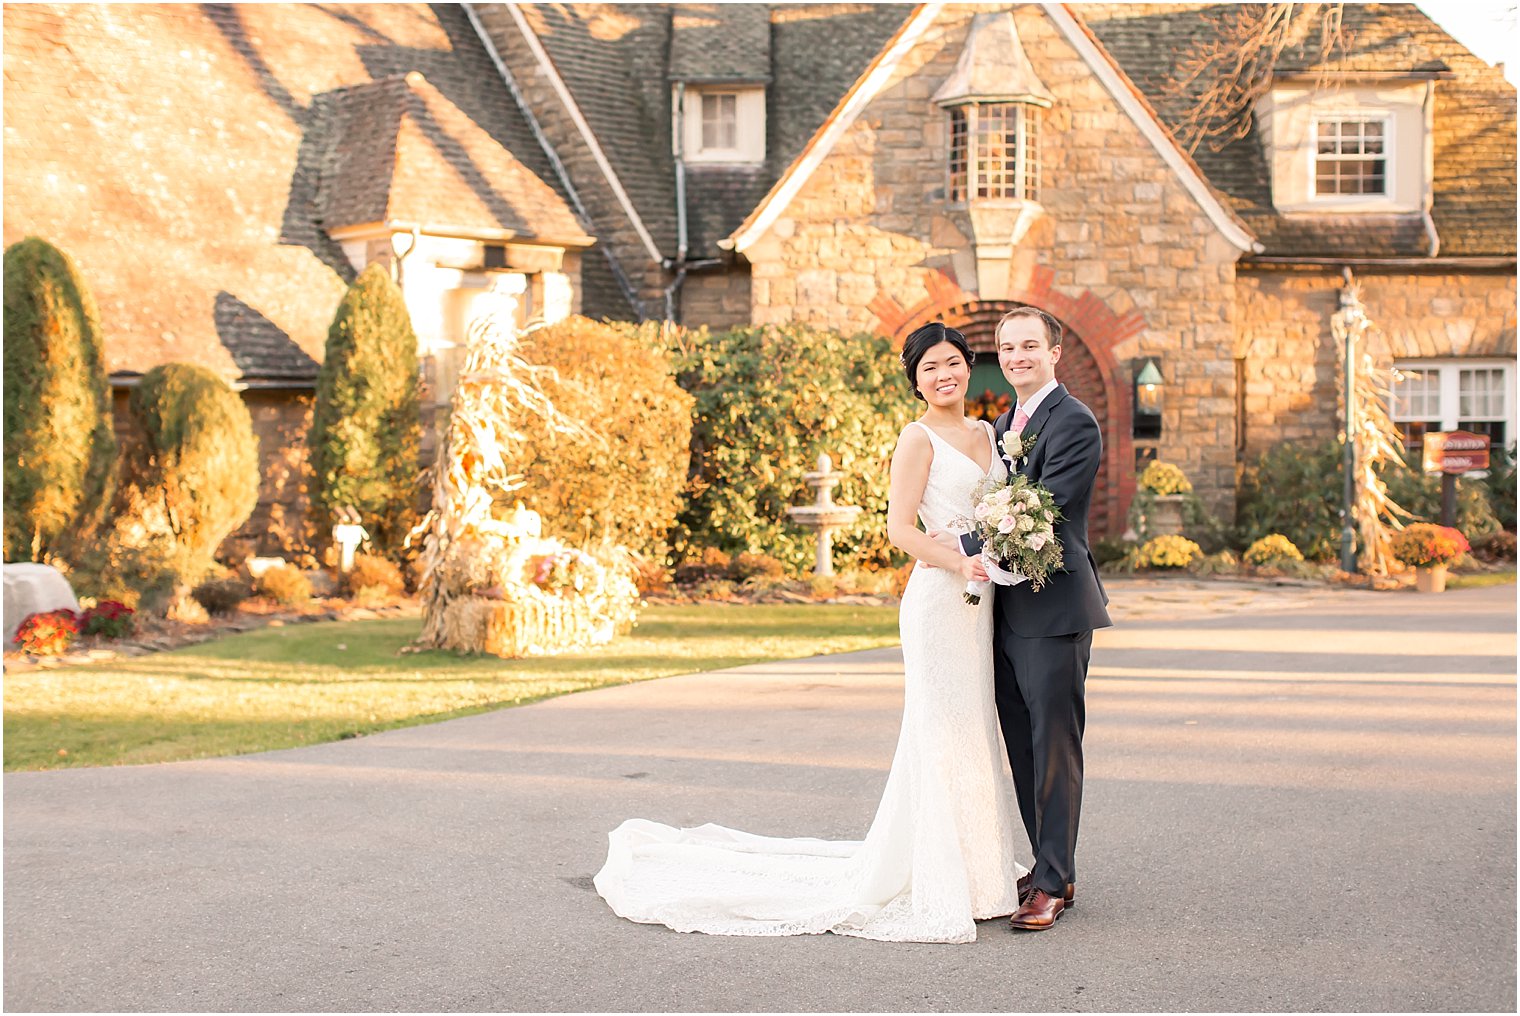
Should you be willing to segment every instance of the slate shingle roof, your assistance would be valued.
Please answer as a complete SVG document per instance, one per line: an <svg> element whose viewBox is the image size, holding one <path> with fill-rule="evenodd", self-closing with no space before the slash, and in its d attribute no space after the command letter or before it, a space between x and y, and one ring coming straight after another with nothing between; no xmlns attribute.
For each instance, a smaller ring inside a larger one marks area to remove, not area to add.
<svg viewBox="0 0 1520 1016"><path fill-rule="evenodd" d="M319 219L327 230L384 221L412 222L437 229L505 231L520 237L585 246L592 243L562 198L460 110L417 71L346 89L319 98L326 111L331 151L326 163L317 203Z"/></svg>
<svg viewBox="0 0 1520 1016"><path fill-rule="evenodd" d="M330 143L320 98L337 90L419 70L443 99L551 188L559 187L548 162L460 8L454 4L316 5L7 5L4 20L4 243L36 233L73 254L100 307L108 370L137 373L169 361L193 362L235 379L310 383L322 354L328 325L353 269L319 222L317 196ZM589 306L616 286L588 252L583 301Z"/></svg>
<svg viewBox="0 0 1520 1016"><path fill-rule="evenodd" d="M733 81L764 82L771 77L770 12L765 4L688 3L676 7L672 13L671 49L668 75L670 79L697 82Z"/></svg>
<svg viewBox="0 0 1520 1016"><path fill-rule="evenodd" d="M670 131L671 80L767 80L767 159L760 167L689 166L687 196L690 258L718 256L717 244L743 221L913 9L911 4L826 3L820 4L582 4L521 4L520 8L580 107L662 255L673 257L677 246L675 175ZM554 146L577 147L580 140L563 131L550 135ZM511 30L506 19L489 19L492 35ZM643 250L627 249L629 264L649 260ZM513 74L535 75L536 69L523 63L513 65ZM768 38L768 65L762 75L759 59ZM497 49L509 53L513 39L501 39ZM604 186L597 180L577 180L578 187ZM710 18L721 20L721 31L704 24Z"/></svg>
<svg viewBox="0 0 1520 1016"><path fill-rule="evenodd" d="M1411 4L1345 4L1343 18L1347 48L1334 54L1337 71L1357 73L1428 72L1448 68L1455 76L1435 84L1433 219L1441 240L1441 255L1515 256L1515 91L1499 71L1473 56ZM1195 161L1264 245L1266 256L1347 257L1424 257L1429 245L1420 216L1283 216L1273 208L1269 171L1260 136L1254 125L1245 136L1217 147L1206 141L1192 154ZM1217 34L1230 21L1246 14L1243 4L1075 4L1073 8L1158 111L1164 123L1175 130L1196 91L1179 83L1177 55ZM1318 72L1318 33L1311 33L1301 44L1284 52L1276 70L1281 75Z"/></svg>

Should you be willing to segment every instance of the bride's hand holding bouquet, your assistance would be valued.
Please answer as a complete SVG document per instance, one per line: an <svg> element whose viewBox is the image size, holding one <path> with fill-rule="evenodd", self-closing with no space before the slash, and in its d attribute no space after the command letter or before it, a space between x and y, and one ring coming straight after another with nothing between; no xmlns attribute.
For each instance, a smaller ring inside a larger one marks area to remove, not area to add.
<svg viewBox="0 0 1520 1016"><path fill-rule="evenodd" d="M991 560L986 570L998 579L998 570L1010 571L1028 580L1035 592L1043 588L1052 572L1061 569L1063 562L1062 548L1053 528L1063 518L1050 491L1019 473L1004 480L988 480L978 487L968 529L982 541L982 557ZM982 583L971 581L964 595L968 603L980 603Z"/></svg>

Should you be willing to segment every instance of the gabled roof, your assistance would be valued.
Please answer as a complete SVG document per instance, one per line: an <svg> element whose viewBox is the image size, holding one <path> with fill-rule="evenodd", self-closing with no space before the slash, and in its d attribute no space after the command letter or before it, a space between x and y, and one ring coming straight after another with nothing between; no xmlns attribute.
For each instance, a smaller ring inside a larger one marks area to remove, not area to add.
<svg viewBox="0 0 1520 1016"><path fill-rule="evenodd" d="M38 234L70 252L99 303L108 370L137 373L169 361L191 362L248 382L309 383L352 267L318 220L318 191L332 143L319 96L419 71L452 111L442 117L449 138L460 137L462 117L480 130L460 145L423 131L403 138L401 148L414 155L436 141L439 177L460 176L459 158L483 158L484 136L551 188L558 187L549 163L459 7L447 4L217 5L14 4L6 6L4 21L5 84L4 243ZM586 307L615 306L616 287L597 273L599 257L585 257ZM380 180L384 168L366 164L362 172ZM482 198L492 215L505 210ZM403 179L403 192L423 189Z"/></svg>
<svg viewBox="0 0 1520 1016"><path fill-rule="evenodd" d="M880 52L825 121L804 150L724 245L741 252L756 241L782 212L857 117L888 82L896 66L918 42L940 11L937 4L922 4L885 49ZM1097 44L1085 27L1061 4L1041 4L1044 11L1154 148L1223 236L1244 252L1257 248L1254 238L1171 136L1155 112L1120 67Z"/></svg>
<svg viewBox="0 0 1520 1016"><path fill-rule="evenodd" d="M330 234L348 227L385 223L413 224L431 233L536 240L581 247L592 243L561 196L452 103L418 71L348 88L319 97L331 145L317 201L318 218Z"/></svg>
<svg viewBox="0 0 1520 1016"><path fill-rule="evenodd" d="M775 4L522 4L513 5L542 45L603 150L657 250L666 258L676 254L677 236L674 156L671 140L671 79L695 82L730 80L767 81L767 158L763 165L746 167L699 165L688 166L688 242L693 259L718 254L716 244L741 222L808 141L828 113L913 9L912 5L859 3ZM494 15L500 5L476 5L504 57L516 48L507 33L512 20ZM543 124L552 144L564 154L578 150L583 141L545 115ZM512 61L511 73L525 77L541 72L524 59ZM647 253L625 240L627 263L650 260ZM604 186L592 173L577 175L578 188ZM768 52L768 68L760 76L759 56ZM607 216L621 214L609 199ZM723 28L715 32L708 22L715 18ZM606 223L596 222L605 240Z"/></svg>
<svg viewBox="0 0 1520 1016"><path fill-rule="evenodd" d="M1515 194L1516 92L1499 71L1471 54L1411 4L1345 4L1342 21L1348 48L1335 54L1335 71L1362 74L1428 73L1447 67L1453 75L1434 84L1434 220L1443 256L1515 256ZM1218 146L1206 141L1192 154L1195 161L1261 241L1268 256L1339 257L1420 257L1428 254L1429 242L1419 216L1283 216L1272 206L1271 181L1260 135L1254 126L1244 137ZM1246 13L1239 4L1072 4L1172 130L1178 128L1199 86L1185 87L1179 76L1178 55L1229 30L1230 22ZM1285 75L1317 73L1318 38L1313 35L1283 54L1276 73Z"/></svg>

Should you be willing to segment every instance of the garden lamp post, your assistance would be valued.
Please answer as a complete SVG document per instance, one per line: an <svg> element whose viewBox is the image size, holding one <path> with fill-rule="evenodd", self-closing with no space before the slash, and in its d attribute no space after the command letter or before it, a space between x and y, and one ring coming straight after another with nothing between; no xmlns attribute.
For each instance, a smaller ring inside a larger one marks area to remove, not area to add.
<svg viewBox="0 0 1520 1016"><path fill-rule="evenodd" d="M1346 284L1339 296L1341 311L1332 322L1333 330L1341 331L1344 347L1343 395L1344 407L1344 445L1343 450L1344 496L1342 512L1341 553L1341 569L1348 573L1356 571L1355 521L1356 477L1356 372L1354 354L1356 334L1365 326L1365 318L1349 268L1343 268L1343 274Z"/></svg>

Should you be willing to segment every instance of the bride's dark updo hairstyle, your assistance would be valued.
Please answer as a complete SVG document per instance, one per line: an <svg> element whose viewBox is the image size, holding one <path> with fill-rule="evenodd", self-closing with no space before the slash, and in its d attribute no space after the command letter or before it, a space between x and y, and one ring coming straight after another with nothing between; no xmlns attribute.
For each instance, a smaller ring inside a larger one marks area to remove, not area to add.
<svg viewBox="0 0 1520 1016"><path fill-rule="evenodd" d="M940 322L931 322L912 332L905 341L899 360L904 368L914 397L926 402L916 383L916 374L919 364L926 352L939 344L947 342L959 349L969 366L975 362L975 355L961 332Z"/></svg>

